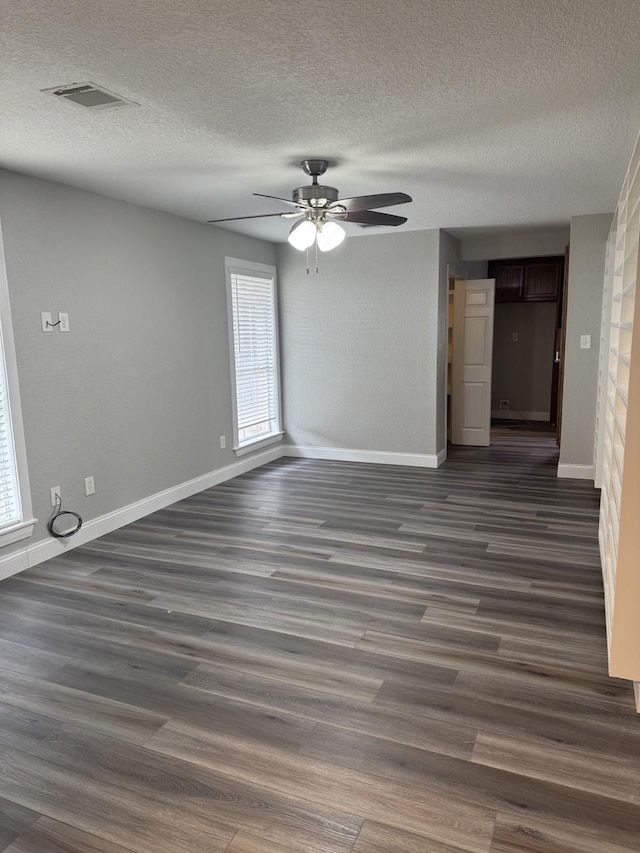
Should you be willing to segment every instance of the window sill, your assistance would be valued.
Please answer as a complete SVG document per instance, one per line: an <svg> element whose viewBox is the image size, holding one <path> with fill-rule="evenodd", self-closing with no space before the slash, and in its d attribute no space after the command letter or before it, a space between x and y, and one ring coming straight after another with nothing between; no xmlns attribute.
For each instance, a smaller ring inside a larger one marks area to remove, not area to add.
<svg viewBox="0 0 640 853"><path fill-rule="evenodd" d="M31 520L18 523L0 530L0 548L4 547L17 541L31 537L37 519L31 519Z"/></svg>
<svg viewBox="0 0 640 853"><path fill-rule="evenodd" d="M283 430L263 438L262 437L247 443L239 447L233 447L236 456L243 456L263 448L280 442L284 434Z"/></svg>

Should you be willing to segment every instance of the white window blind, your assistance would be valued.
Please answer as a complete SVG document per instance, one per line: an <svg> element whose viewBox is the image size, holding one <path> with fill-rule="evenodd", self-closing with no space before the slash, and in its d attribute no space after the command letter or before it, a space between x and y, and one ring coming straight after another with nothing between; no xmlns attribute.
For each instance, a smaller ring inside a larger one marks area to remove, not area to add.
<svg viewBox="0 0 640 853"><path fill-rule="evenodd" d="M15 349L1 226L0 229L0 547L31 537L36 521L32 516L32 511L21 408Z"/></svg>
<svg viewBox="0 0 640 853"><path fill-rule="evenodd" d="M15 453L7 386L7 375L4 356L4 349L0 335L0 529L13 525L21 520L21 508L17 473L15 461Z"/></svg>
<svg viewBox="0 0 640 853"><path fill-rule="evenodd" d="M280 426L277 335L276 321L275 280L272 274L248 270L240 270L229 267L228 272L231 298L237 429L236 441L239 448L279 432Z"/></svg>

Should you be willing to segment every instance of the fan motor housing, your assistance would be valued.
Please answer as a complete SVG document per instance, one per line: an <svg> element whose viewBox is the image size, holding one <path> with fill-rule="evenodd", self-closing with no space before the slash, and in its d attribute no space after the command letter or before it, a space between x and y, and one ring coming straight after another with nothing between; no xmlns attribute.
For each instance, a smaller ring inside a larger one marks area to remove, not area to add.
<svg viewBox="0 0 640 853"><path fill-rule="evenodd" d="M308 185L297 188L293 190L292 197L294 202L305 202L314 207L324 207L338 199L338 190L334 187L318 185Z"/></svg>

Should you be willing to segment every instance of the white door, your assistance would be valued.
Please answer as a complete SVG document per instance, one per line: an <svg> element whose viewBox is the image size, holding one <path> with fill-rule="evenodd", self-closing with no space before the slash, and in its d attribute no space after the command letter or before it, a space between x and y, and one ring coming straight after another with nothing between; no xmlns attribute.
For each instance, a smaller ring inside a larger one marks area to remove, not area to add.
<svg viewBox="0 0 640 853"><path fill-rule="evenodd" d="M454 290L454 314L451 412L452 419L451 438L452 444L483 446L490 446L491 385L495 279L457 281Z"/></svg>

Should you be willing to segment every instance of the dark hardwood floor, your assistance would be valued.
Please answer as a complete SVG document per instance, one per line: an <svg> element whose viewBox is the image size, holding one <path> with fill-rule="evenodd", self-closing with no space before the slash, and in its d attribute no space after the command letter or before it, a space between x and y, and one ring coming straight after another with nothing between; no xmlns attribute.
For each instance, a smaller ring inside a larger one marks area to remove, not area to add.
<svg viewBox="0 0 640 853"><path fill-rule="evenodd" d="M597 492L586 482L555 479L557 451L545 436L501 434L491 449L456 448L439 471L286 458L218 486L0 584L0 849L10 853L548 853L629 853L640 850L640 725L629 684L608 678L597 530Z"/></svg>

